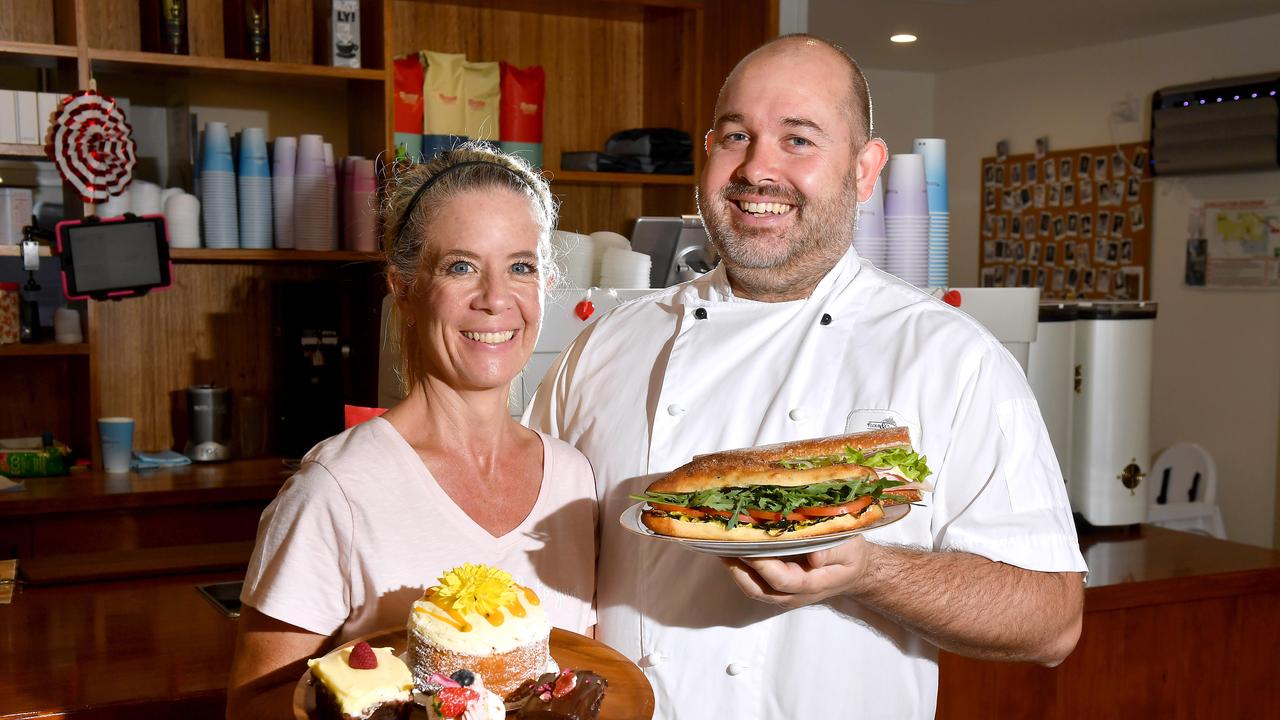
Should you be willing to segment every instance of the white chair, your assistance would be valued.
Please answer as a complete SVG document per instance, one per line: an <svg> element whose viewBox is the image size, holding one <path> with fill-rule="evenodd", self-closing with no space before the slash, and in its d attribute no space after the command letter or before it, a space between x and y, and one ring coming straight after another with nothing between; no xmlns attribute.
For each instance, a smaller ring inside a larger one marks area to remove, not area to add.
<svg viewBox="0 0 1280 720"><path fill-rule="evenodd" d="M1147 482L1149 497L1148 523L1172 529L1209 535L1221 539L1227 539L1220 510L1216 503L1216 466L1209 452L1199 444L1183 442L1170 446L1156 456Z"/></svg>

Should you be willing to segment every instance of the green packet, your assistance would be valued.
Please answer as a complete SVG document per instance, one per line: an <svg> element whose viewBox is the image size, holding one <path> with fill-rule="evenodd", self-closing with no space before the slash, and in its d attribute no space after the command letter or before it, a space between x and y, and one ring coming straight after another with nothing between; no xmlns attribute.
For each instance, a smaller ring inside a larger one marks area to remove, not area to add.
<svg viewBox="0 0 1280 720"><path fill-rule="evenodd" d="M68 447L59 443L44 446L38 438L23 438L0 441L0 475L14 478L56 476L69 474L71 465L71 454Z"/></svg>

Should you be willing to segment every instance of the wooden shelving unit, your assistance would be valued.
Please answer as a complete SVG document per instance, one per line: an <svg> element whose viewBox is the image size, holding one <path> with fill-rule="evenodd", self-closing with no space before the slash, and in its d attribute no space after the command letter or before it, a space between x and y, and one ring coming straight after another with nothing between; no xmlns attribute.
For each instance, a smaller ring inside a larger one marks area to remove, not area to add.
<svg viewBox="0 0 1280 720"><path fill-rule="evenodd" d="M386 82L386 73L382 70L335 67L306 64L275 62L259 62L247 60L166 54L136 51L90 48L87 53L95 71L145 72L184 75L204 75L219 76L225 79L309 79L350 81L360 81L381 84Z"/></svg>
<svg viewBox="0 0 1280 720"><path fill-rule="evenodd" d="M0 245L0 257L21 257L21 249L20 245ZM52 252L50 246L41 245L38 250L39 256L43 258L52 257Z"/></svg>
<svg viewBox="0 0 1280 720"><path fill-rule="evenodd" d="M171 259L176 263L202 263L206 264L225 263L247 263L251 264L266 263L337 263L360 262L381 262L383 254L348 251L325 251L254 249L187 249L171 248L170 253Z"/></svg>
<svg viewBox="0 0 1280 720"><path fill-rule="evenodd" d="M13 157L45 157L45 151L44 147L40 145L9 143L0 143L0 157L6 156Z"/></svg>
<svg viewBox="0 0 1280 720"><path fill-rule="evenodd" d="M87 356L90 352L90 346L86 343L65 344L49 342L41 342L39 343L17 343L0 345L0 357L56 357Z"/></svg>
<svg viewBox="0 0 1280 720"><path fill-rule="evenodd" d="M632 173L586 172L578 171L546 170L553 184L646 185L671 186L696 186L697 178L692 175L676 175Z"/></svg>
<svg viewBox="0 0 1280 720"><path fill-rule="evenodd" d="M33 68L33 85L61 91L87 87L92 77L104 93L130 99L135 107L223 107L267 112L270 137L319 131L334 143L335 153L380 157L393 149L394 58L425 49L466 54L469 59L542 66L546 72L543 155L561 208L560 228L581 232L609 230L627 234L635 217L693 213L695 176L559 171L561 152L600 149L610 134L630 127L676 127L699 139L709 123L716 88L739 58L778 31L778 0L361 0L361 70L316 64L311 31L317 0L270 0L272 62L257 62L223 57L222 1L188 1L188 56L142 52L138 0L15 0L23 9L8 26L0 12L0 67ZM247 250L173 249L174 285L168 290L117 302L86 303L87 343L57 356L54 348L8 351L17 374L0 371L0 396L47 409L39 420L56 428L71 427L72 441L97 452L93 418L109 414L139 417L135 441L140 448L170 447L182 415L173 398L189 384L214 381L228 385L236 397L261 398L272 418L279 349L273 333L283 290L293 283L358 282L381 297L384 287L377 253ZM377 341L377 301L360 294L361 307L345 307ZM0 156L37 157L44 151L30 146L0 146ZM1 437L30 422L0 418ZM0 255L18 255L18 247L0 247ZM701 170L701 152L694 152L695 170Z"/></svg>

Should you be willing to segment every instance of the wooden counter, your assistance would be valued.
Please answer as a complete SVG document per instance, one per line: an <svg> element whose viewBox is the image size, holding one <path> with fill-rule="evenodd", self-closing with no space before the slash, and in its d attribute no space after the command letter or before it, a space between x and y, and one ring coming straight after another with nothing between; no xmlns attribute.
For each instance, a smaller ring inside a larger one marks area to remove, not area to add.
<svg viewBox="0 0 1280 720"><path fill-rule="evenodd" d="M271 458L153 469L117 475L84 472L62 477L26 479L24 491L0 493L0 558L18 558L20 570L27 579L37 582L61 582L243 567L255 538L258 518L292 471L278 458Z"/></svg>
<svg viewBox="0 0 1280 720"><path fill-rule="evenodd" d="M82 720L112 720L128 718L182 718L186 720L220 719L224 716L226 680L234 648L236 621L223 615L194 589L197 584L242 579L243 573L223 573L47 587L19 586L11 604L0 609L0 718L70 716Z"/></svg>
<svg viewBox="0 0 1280 720"><path fill-rule="evenodd" d="M1082 535L1082 548L1090 568L1082 636L1073 654L1058 668L978 661L941 653L938 718L948 720L963 718L1125 718L1280 718L1280 685L1274 678L1280 643L1280 552L1150 526L1137 530L1097 532Z"/></svg>
<svg viewBox="0 0 1280 720"><path fill-rule="evenodd" d="M1280 684L1272 681L1280 645L1280 552L1156 528L1138 531L1089 535L1082 542L1091 568L1083 635L1075 652L1058 668L975 661L942 654L938 718L1198 718L1280 717ZM241 571L111 582L19 587L12 604L0 609L0 717L60 717L64 712L78 718L221 718L236 625L195 592L194 585L242 578Z"/></svg>

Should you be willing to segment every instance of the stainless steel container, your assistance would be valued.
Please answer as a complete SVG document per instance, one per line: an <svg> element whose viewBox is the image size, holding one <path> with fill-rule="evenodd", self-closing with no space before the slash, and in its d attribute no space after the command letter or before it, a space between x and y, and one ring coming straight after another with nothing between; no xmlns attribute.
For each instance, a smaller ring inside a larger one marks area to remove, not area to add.
<svg viewBox="0 0 1280 720"><path fill-rule="evenodd" d="M226 460L230 458L232 437L231 430L230 395L228 388L213 385L193 385L188 387L188 408L190 432L190 439L184 453L195 462L206 462Z"/></svg>

